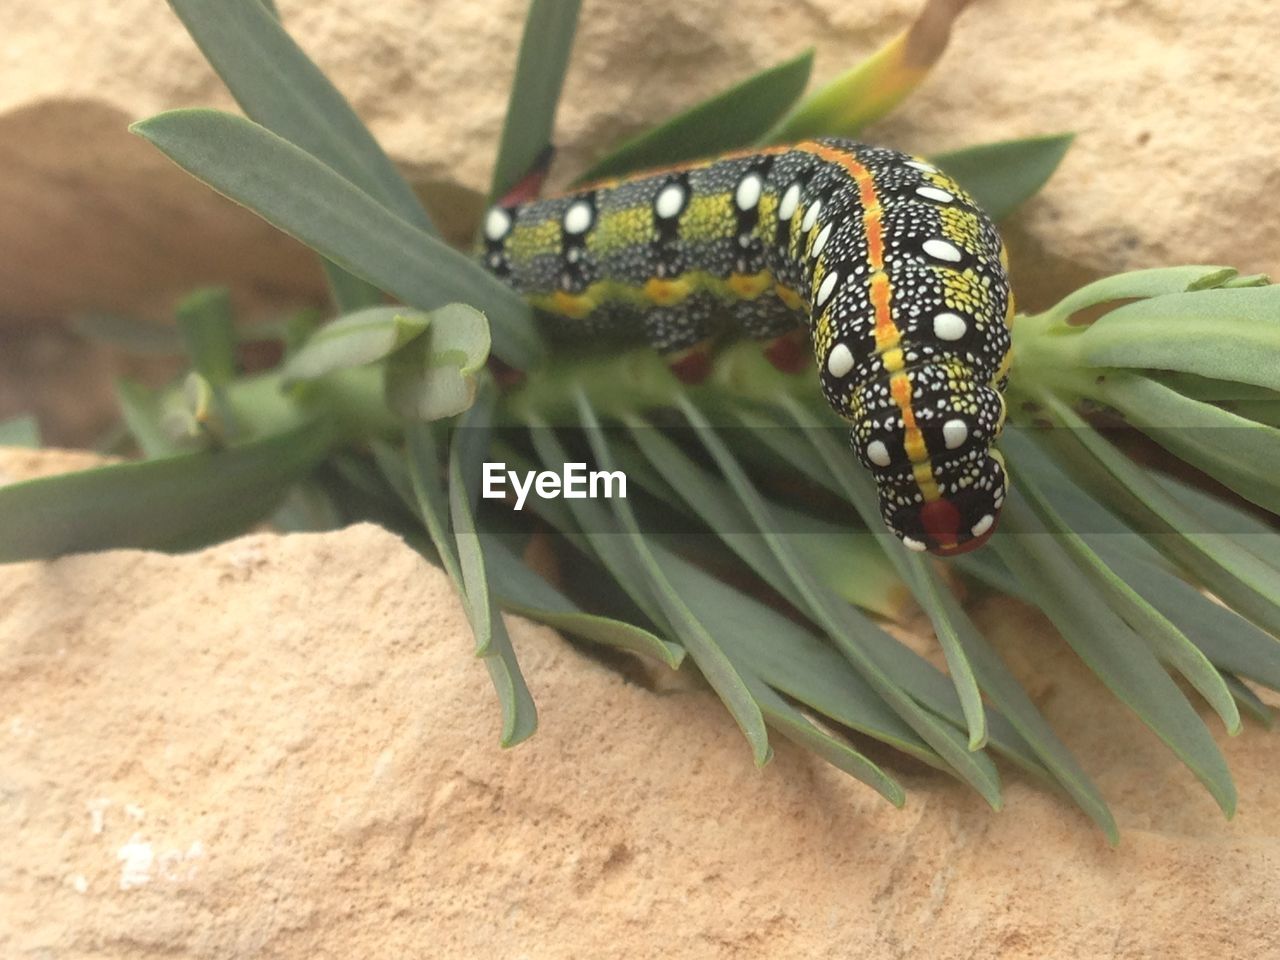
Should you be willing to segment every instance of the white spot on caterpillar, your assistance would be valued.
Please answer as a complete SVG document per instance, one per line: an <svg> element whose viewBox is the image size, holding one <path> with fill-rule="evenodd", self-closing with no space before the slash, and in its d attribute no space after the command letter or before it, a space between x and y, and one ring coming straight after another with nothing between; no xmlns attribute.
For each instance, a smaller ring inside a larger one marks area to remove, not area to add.
<svg viewBox="0 0 1280 960"><path fill-rule="evenodd" d="M563 226L567 233L575 235L583 234L589 230L592 224L592 206L587 200L577 200L569 206L564 215Z"/></svg>
<svg viewBox="0 0 1280 960"><path fill-rule="evenodd" d="M933 321L933 330L936 337L941 340L948 341L957 341L965 336L967 329L967 324L962 317L954 313L946 312L936 315Z"/></svg>
<svg viewBox="0 0 1280 960"><path fill-rule="evenodd" d="M821 209L822 204L820 199L816 199L808 208L804 216L801 226L802 231L807 232L811 230L815 224Z"/></svg>
<svg viewBox="0 0 1280 960"><path fill-rule="evenodd" d="M992 527L994 523L994 517L990 514L985 514L978 522L973 525L971 532L974 537L980 537L989 531Z"/></svg>
<svg viewBox="0 0 1280 960"><path fill-rule="evenodd" d="M827 223L818 234L814 242L811 253L814 258L818 257L825 246L832 230L832 223Z"/></svg>
<svg viewBox="0 0 1280 960"><path fill-rule="evenodd" d="M799 183L792 183L785 192L780 202L778 213L779 220L783 222L789 221L796 211L800 199L801 189Z"/></svg>
<svg viewBox="0 0 1280 960"><path fill-rule="evenodd" d="M924 172L932 173L937 172L938 168L926 162L917 160L906 160L905 165Z"/></svg>
<svg viewBox="0 0 1280 960"><path fill-rule="evenodd" d="M946 448L953 450L962 446L968 438L968 427L963 419L953 419L945 422L943 426L943 435Z"/></svg>
<svg viewBox="0 0 1280 960"><path fill-rule="evenodd" d="M486 217L484 227L484 233L487 239L494 242L502 240L511 228L512 218L506 210L500 207L495 207L490 209Z"/></svg>
<svg viewBox="0 0 1280 960"><path fill-rule="evenodd" d="M866 452L868 459L877 466L886 467L890 465L891 459L888 449L884 442L880 440L874 440L867 444Z"/></svg>
<svg viewBox="0 0 1280 960"><path fill-rule="evenodd" d="M917 188L915 192L919 196L929 199L945 203L953 201L955 199L954 195L947 191L933 186L922 186Z"/></svg>
<svg viewBox="0 0 1280 960"><path fill-rule="evenodd" d="M685 189L678 183L668 183L658 194L654 203L654 209L660 219L670 219L676 217L680 212L685 202Z"/></svg>
<svg viewBox="0 0 1280 960"><path fill-rule="evenodd" d="M745 211L753 209L757 204L761 195L763 183L759 173L751 172L739 182L735 196L735 201L739 209Z"/></svg>
<svg viewBox="0 0 1280 960"><path fill-rule="evenodd" d="M826 275L817 292L816 303L817 307L822 307L831 296L838 282L838 276L836 271L832 271Z"/></svg>
<svg viewBox="0 0 1280 960"><path fill-rule="evenodd" d="M925 254L938 260L955 263L960 262L962 258L961 252L951 243L942 239L935 238L925 241L922 247Z"/></svg>
<svg viewBox="0 0 1280 960"><path fill-rule="evenodd" d="M914 552L923 552L927 550L927 544L908 536L903 536L902 541L903 545L908 549Z"/></svg>
<svg viewBox="0 0 1280 960"><path fill-rule="evenodd" d="M852 371L855 361L852 353L848 346L843 343L837 343L831 350L828 356L827 368L831 375L838 378L842 378Z"/></svg>

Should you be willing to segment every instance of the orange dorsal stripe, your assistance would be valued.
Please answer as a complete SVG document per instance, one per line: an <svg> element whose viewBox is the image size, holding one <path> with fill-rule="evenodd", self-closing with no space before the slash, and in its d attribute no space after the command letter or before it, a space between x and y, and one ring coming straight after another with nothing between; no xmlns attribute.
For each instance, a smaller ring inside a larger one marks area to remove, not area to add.
<svg viewBox="0 0 1280 960"><path fill-rule="evenodd" d="M888 276L884 272L883 210L876 189L874 178L870 171L850 153L812 141L807 141L798 145L796 149L812 154L830 163L838 165L846 171L858 187L867 249L867 263L870 270L871 298L875 314L876 350L881 354L897 345L901 337L893 320L891 309L892 290Z"/></svg>
<svg viewBox="0 0 1280 960"><path fill-rule="evenodd" d="M876 350L883 358L886 370L890 375L891 396L900 412L904 428L904 446L923 497L927 501L939 499L941 495L934 476L923 434L917 423L912 404L912 387L910 376L903 368L902 351L897 349L902 336L892 316L892 285L884 269L884 215L872 173L850 153L808 140L796 147L844 169L858 186L867 250L867 264L870 270L870 298L874 313Z"/></svg>

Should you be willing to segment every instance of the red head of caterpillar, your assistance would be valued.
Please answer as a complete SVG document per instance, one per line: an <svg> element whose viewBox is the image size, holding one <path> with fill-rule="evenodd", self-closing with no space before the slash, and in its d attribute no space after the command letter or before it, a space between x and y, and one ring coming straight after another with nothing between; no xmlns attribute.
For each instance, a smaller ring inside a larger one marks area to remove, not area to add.
<svg viewBox="0 0 1280 960"><path fill-rule="evenodd" d="M749 337L774 338L801 324L808 327L826 398L836 412L852 422L854 453L875 477L883 520L908 548L950 555L982 544L994 530L1008 488L1003 464L991 446L1003 424L1011 303L1002 244L993 225L960 186L928 162L890 150L836 139L822 139L702 162L590 187L567 197L496 207L485 221L483 260L553 320L552 328L572 338L641 336L661 352L678 353L705 343L728 326Z"/></svg>

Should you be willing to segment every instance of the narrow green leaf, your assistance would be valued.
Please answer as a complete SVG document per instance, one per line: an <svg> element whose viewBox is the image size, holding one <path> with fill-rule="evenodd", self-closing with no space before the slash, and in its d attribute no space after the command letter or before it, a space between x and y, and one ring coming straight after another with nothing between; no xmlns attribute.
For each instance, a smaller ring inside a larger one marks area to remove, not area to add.
<svg viewBox="0 0 1280 960"><path fill-rule="evenodd" d="M1189 290L1221 285L1225 278L1235 277L1235 269L1209 265L1188 265L1176 267L1157 268L1135 271L1109 276L1085 285L1065 297L1048 312L1047 316L1054 320L1063 321L1082 311L1105 304L1185 292Z"/></svg>
<svg viewBox="0 0 1280 960"><path fill-rule="evenodd" d="M639 170L680 163L747 147L758 141L795 102L808 82L814 51L809 50L796 57L761 72L623 144L600 160L578 179L579 183L626 175Z"/></svg>
<svg viewBox="0 0 1280 960"><path fill-rule="evenodd" d="M1229 818L1234 812L1237 794L1226 763L1201 719L1149 649L1108 605L1078 602L1094 590L1093 582L1080 570L1058 540L1042 524L1015 487L1004 507L1003 532L991 541L1009 567L1022 579L1037 603L1089 668L1160 737L1200 780Z"/></svg>
<svg viewBox="0 0 1280 960"><path fill-rule="evenodd" d="M500 697L504 719L502 739L503 746L511 746L530 736L536 728L536 710L518 665L504 621L489 588L486 560L474 520L473 492L478 495L478 477L481 459L485 454L493 404L491 393L486 391L464 416L453 431L448 468L448 498L462 580L460 587L465 594L476 642L476 655L484 657Z"/></svg>
<svg viewBox="0 0 1280 960"><path fill-rule="evenodd" d="M1076 412L1049 393L1039 393L1040 403L1057 424L1070 428L1044 431L1043 441L1053 446L1082 484L1131 523L1166 556L1180 565L1230 606L1271 633L1280 633L1280 573L1228 536L1214 532L1206 520L1171 497L1146 473L1097 434Z"/></svg>
<svg viewBox="0 0 1280 960"><path fill-rule="evenodd" d="M478 377L489 355L490 341L489 329L485 316L466 304L451 304L431 312L432 324L425 336L404 345L391 356L387 366L386 395L389 408L405 419L437 420L456 415L468 409L476 396Z"/></svg>
<svg viewBox="0 0 1280 960"><path fill-rule="evenodd" d="M1118 836L1114 819L1097 789L1030 700L1024 689L930 568L907 555L895 541L885 545L894 552L903 575L919 589L928 588L931 616L945 622L964 652L980 687L1000 713L988 718L992 746L1032 774L1053 776L1114 844ZM827 476L836 487L843 487L851 502L869 523L880 523L874 497L866 483L856 482L860 474L842 468L848 452L810 427L803 433L822 455L819 463L796 448L789 450L787 462L800 466L812 476ZM762 436L787 440L794 434L768 429ZM796 404L791 411L798 424L805 425L802 409ZM906 675L899 664L892 674L895 678ZM878 533L880 538L890 540L890 534Z"/></svg>
<svg viewBox="0 0 1280 960"><path fill-rule="evenodd" d="M1200 591L1174 574L1138 559L1121 554L1107 554L1107 560L1124 580L1166 616L1220 668L1280 691L1280 641L1260 629L1231 610L1208 598Z"/></svg>
<svg viewBox="0 0 1280 960"><path fill-rule="evenodd" d="M500 742L503 747L513 747L533 735L537 727L537 712L535 703L519 668L507 629L495 602L491 599L490 618L494 625L491 653L483 659L499 697L503 720Z"/></svg>
<svg viewBox="0 0 1280 960"><path fill-rule="evenodd" d="M169 0L170 5L243 110L251 119L321 161L405 221L430 234L435 232L416 195L339 91L297 45L261 0Z"/></svg>
<svg viewBox="0 0 1280 960"><path fill-rule="evenodd" d="M1252 422L1215 406L1186 397L1159 383L1141 377L1111 376L1098 388L1097 395L1107 403L1119 410L1126 420L1182 460L1196 467L1248 500L1276 514L1280 513L1280 429Z"/></svg>
<svg viewBox="0 0 1280 960"><path fill-rule="evenodd" d="M839 740L810 723L802 714L769 688L761 683L757 689L753 690L769 725L797 744L810 750L829 763L870 786L897 807L905 806L906 795L904 789L878 765L843 740Z"/></svg>
<svg viewBox="0 0 1280 960"><path fill-rule="evenodd" d="M1275 527L1253 513L1203 490L1164 474L1152 473L1151 478L1162 491L1185 509L1204 520L1204 528L1227 534L1235 545L1242 547L1261 559L1274 570L1280 571L1280 541Z"/></svg>
<svg viewBox="0 0 1280 960"><path fill-rule="evenodd" d="M464 479L466 454L455 445L451 447L447 489L443 477L434 424L413 421L406 426L409 472L419 512L443 566L453 583L476 636L477 654L482 655L498 695L503 718L502 745L511 747L536 731L537 710L522 676L504 623L493 598L489 595L483 554L479 548ZM458 531L457 539L449 526L450 518Z"/></svg>
<svg viewBox="0 0 1280 960"><path fill-rule="evenodd" d="M967 4L967 0L929 0L911 26L854 68L810 96L767 137L768 141L786 143L816 136L855 136L864 126L886 115L920 84L946 48L953 22Z"/></svg>
<svg viewBox="0 0 1280 960"><path fill-rule="evenodd" d="M115 393L126 427L146 458L154 458L170 456L196 449L200 445L188 439L185 444L175 433L168 421L168 398L166 393L152 389L130 380L120 379L115 382Z"/></svg>
<svg viewBox="0 0 1280 960"><path fill-rule="evenodd" d="M533 168L553 141L554 120L573 42L581 0L530 0L504 125L491 185L490 203L502 196Z"/></svg>
<svg viewBox="0 0 1280 960"><path fill-rule="evenodd" d="M1014 468L1014 481L1045 527L1055 538L1061 550L1094 585L1096 598L1106 604L1144 640L1161 660L1174 668L1198 691L1220 716L1229 734L1236 734L1242 728L1234 699L1208 658L1171 621L1152 605L1062 521L1050 502L1027 475Z"/></svg>
<svg viewBox="0 0 1280 960"><path fill-rule="evenodd" d="M448 466L448 501L462 579L460 586L468 600L476 643L476 656L487 656L492 636L491 604L483 552L474 521L475 499L478 495L480 462L487 451L492 412L492 396L487 395L469 410L452 429Z"/></svg>
<svg viewBox="0 0 1280 960"><path fill-rule="evenodd" d="M631 436L656 470L674 485L684 499L730 548L776 589L788 596L787 578L760 535L739 497L730 486L696 465L671 441L641 418L633 417L626 421ZM777 533L812 560L866 561L854 570L823 571L823 578L835 589L839 589L832 581L837 573L853 581L841 595L867 609L887 615L901 613L901 602L890 600L892 593L902 594L902 585L887 568L885 559L877 547L874 553L858 550L852 553L841 543L853 539L832 524L825 534L816 530L823 524L806 518L804 535L794 536ZM770 512L786 514L777 503L769 503ZM778 531L790 529L780 517Z"/></svg>
<svg viewBox="0 0 1280 960"><path fill-rule="evenodd" d="M982 209L993 219L1000 220L1008 216L1022 203L1040 190L1058 167L1074 139L1075 134L1056 134L980 145L936 156L933 161L972 195Z"/></svg>
<svg viewBox="0 0 1280 960"><path fill-rule="evenodd" d="M224 387L234 379L236 372L236 336L229 290L219 287L198 290L184 298L177 308L177 325L194 368L215 388Z"/></svg>
<svg viewBox="0 0 1280 960"><path fill-rule="evenodd" d="M1076 338L1074 357L1088 366L1135 368L1180 371L1210 378L1242 382L1280 391L1280 364L1273 362L1280 349L1280 286L1215 289L1156 297L1126 304L1103 315Z"/></svg>
<svg viewBox="0 0 1280 960"><path fill-rule="evenodd" d="M403 218L431 235L437 233L409 184L403 178L342 95L282 28L273 4L253 0L170 0L170 5L247 116L321 160ZM325 259L323 263L337 312L350 312L381 303L383 296L379 288Z"/></svg>
<svg viewBox="0 0 1280 960"><path fill-rule="evenodd" d="M383 359L423 334L435 315L400 307L385 306L367 308L338 318L316 330L284 363L283 374L285 383L317 379L336 370L358 367Z"/></svg>
<svg viewBox="0 0 1280 960"><path fill-rule="evenodd" d="M674 583L657 562L650 546L640 530L626 500L614 498L611 502L615 519L627 534L625 545L649 586L649 591L659 610L661 620L669 624L672 633L685 647L744 733L757 764L763 766L772 756L765 724L759 708L738 670L715 641L704 624L691 611L680 585ZM580 415L599 468L605 470L613 470L612 459L593 412L579 393L578 400ZM543 459L565 461L549 431L542 429L534 432L535 445L541 437L544 446ZM572 500L567 502L577 507L589 501Z"/></svg>
<svg viewBox="0 0 1280 960"><path fill-rule="evenodd" d="M940 599L940 585L920 558L907 556L901 545L880 529L875 535L881 539L886 553L930 619L947 661L962 708L969 737L969 750L979 750L987 740L986 716L978 686L956 626ZM857 468L845 450L837 452L830 438L815 430L806 431L810 441L822 458L828 471L835 476L854 506L869 525L880 522L869 475Z"/></svg>
<svg viewBox="0 0 1280 960"><path fill-rule="evenodd" d="M699 469L657 430L642 426L642 421L633 420L630 427L642 450L695 504L720 538L772 588L800 610L806 602L759 532L747 533L753 525L737 494L706 482L708 474ZM776 678L792 676L773 656L792 657L805 648L807 633L773 624L762 636L763 650L755 646L756 631L747 629L753 618L768 618L767 607L750 611L748 616L734 619L731 608L717 613L717 620L742 624L742 629L729 631L735 647L760 676L772 685L845 724L862 729L836 712L839 697L815 702L812 691L819 675L829 676L851 693L862 689L878 698L849 661L829 651L835 659L811 650L810 657L821 657L821 661L795 679L780 681ZM943 717L958 720L961 716L959 701L949 680L925 660L864 619L842 628L842 633L856 632L862 642L872 649L877 660L888 664L887 672L914 698ZM908 747L894 743L900 749L912 752ZM919 748L928 749L920 739ZM704 588L714 592L714 584Z"/></svg>
<svg viewBox="0 0 1280 960"><path fill-rule="evenodd" d="M774 689L798 701L832 721L876 739L936 767L946 769L945 763L886 703L844 657L805 628L746 594L724 583L670 550L655 546L655 555L665 569L671 569L675 579L685 585L703 621L713 625L729 656Z"/></svg>
<svg viewBox="0 0 1280 960"><path fill-rule="evenodd" d="M282 433L216 451L185 454L162 459L108 465L89 470L33 480L0 488L0 562L54 557L65 553L132 547L171 550L193 549L238 534L270 514L293 482L307 473L329 450L330 434L326 424L316 421Z"/></svg>
<svg viewBox="0 0 1280 960"><path fill-rule="evenodd" d="M697 408L684 398L680 408L754 520L765 542L795 588L800 608L821 627L877 692L914 730L996 809L1001 805L998 776L989 759L983 754L970 752L956 738L951 730L918 706L894 681L863 645L860 634L849 630L854 611L824 589L787 543L776 535L776 524L768 515L766 505L737 463Z"/></svg>
<svg viewBox="0 0 1280 960"><path fill-rule="evenodd" d="M680 645L663 640L644 628L621 620L586 612L521 561L500 538L482 533L481 540L492 589L498 595L503 608L582 639L657 659L676 670L684 659L685 651Z"/></svg>
<svg viewBox="0 0 1280 960"><path fill-rule="evenodd" d="M1113 847L1119 842L1119 832L1113 816L1099 790L1036 707L1022 685L951 594L930 571L935 582L936 603L954 629L984 693L1028 745L1045 769L1103 832ZM1001 740L993 739L993 747L1002 748Z"/></svg>
<svg viewBox="0 0 1280 960"><path fill-rule="evenodd" d="M514 291L470 259L393 214L366 193L305 152L248 120L210 110L181 110L158 115L130 127L177 163L219 191L359 276L364 277L412 306L428 310L453 302L468 302L486 313L492 327L495 353L508 363L524 370L542 354L542 345L532 323L530 309Z"/></svg>
<svg viewBox="0 0 1280 960"><path fill-rule="evenodd" d="M32 415L23 415L0 422L0 446L16 447L37 448L41 447L41 438L37 419Z"/></svg>
<svg viewBox="0 0 1280 960"><path fill-rule="evenodd" d="M464 605L470 604L463 588L463 577L457 547L448 525L450 508L436 432L439 427L432 423L412 421L405 425L407 457L411 482L419 513L446 572L454 584ZM468 608L467 613L469 620L472 615Z"/></svg>
<svg viewBox="0 0 1280 960"><path fill-rule="evenodd" d="M1231 674L1225 674L1224 679L1239 703L1241 709L1253 716L1265 729L1270 730L1274 728L1274 718L1272 710L1247 685Z"/></svg>

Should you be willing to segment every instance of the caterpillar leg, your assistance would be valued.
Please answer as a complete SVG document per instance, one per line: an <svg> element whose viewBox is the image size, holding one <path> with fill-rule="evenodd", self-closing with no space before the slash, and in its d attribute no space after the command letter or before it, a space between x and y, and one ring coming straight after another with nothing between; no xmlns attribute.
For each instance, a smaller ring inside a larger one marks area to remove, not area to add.
<svg viewBox="0 0 1280 960"><path fill-rule="evenodd" d="M663 354L669 367L677 378L687 384L697 384L706 379L711 369L712 344L718 328L715 320L719 306L712 298L695 293L677 305L652 309L646 312L643 317L645 339L653 347Z"/></svg>
<svg viewBox="0 0 1280 960"><path fill-rule="evenodd" d="M767 342L764 349L764 355L771 365L781 372L789 374L798 374L811 370L813 366L813 355L809 331L802 327L796 327Z"/></svg>
<svg viewBox="0 0 1280 960"><path fill-rule="evenodd" d="M532 165L507 191L498 201L496 207L509 208L530 202L540 197L555 151L553 146L548 144L539 155Z"/></svg>
<svg viewBox="0 0 1280 960"><path fill-rule="evenodd" d="M667 354L664 358L673 375L685 385L696 385L705 381L711 372L712 340L709 338L699 343Z"/></svg>
<svg viewBox="0 0 1280 960"><path fill-rule="evenodd" d="M521 385L528 376L525 372L509 365L491 353L487 361L487 366L494 379L494 381L501 390L510 389Z"/></svg>

